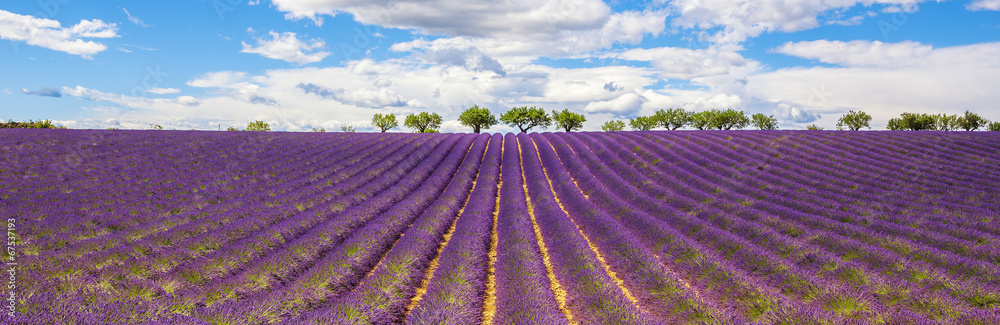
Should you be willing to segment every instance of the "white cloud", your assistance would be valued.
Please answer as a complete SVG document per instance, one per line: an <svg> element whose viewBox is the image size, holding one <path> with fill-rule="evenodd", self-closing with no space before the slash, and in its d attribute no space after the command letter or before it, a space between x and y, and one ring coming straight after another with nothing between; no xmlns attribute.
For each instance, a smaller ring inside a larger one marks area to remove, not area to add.
<svg viewBox="0 0 1000 325"><path fill-rule="evenodd" d="M127 9L122 7L123 8L119 8L127 15L129 21L138 26L143 27L152 27L152 25L147 24L138 17L131 15L131 14Z"/></svg>
<svg viewBox="0 0 1000 325"><path fill-rule="evenodd" d="M146 91L152 93L157 94L172 94L179 93L181 89L171 88L151 88Z"/></svg>
<svg viewBox="0 0 1000 325"><path fill-rule="evenodd" d="M966 5L966 8L971 11L980 11L985 10L996 11L1000 11L1000 0L976 0Z"/></svg>
<svg viewBox="0 0 1000 325"><path fill-rule="evenodd" d="M268 58L281 60L302 65L321 61L326 57L330 55L330 52L322 51L315 51L326 47L325 42L318 38L306 41L297 39L296 33L291 32L279 33L272 31L268 33L272 39L265 39L264 37L256 38L257 46L255 47L243 42L243 49L239 52L244 53L252 53L259 54Z"/></svg>
<svg viewBox="0 0 1000 325"><path fill-rule="evenodd" d="M402 107L408 105L407 100L397 93L389 89L384 88L377 90L362 89L348 90L342 88L336 89L332 89L310 83L307 84L300 84L296 87L306 93L310 93L325 98L335 100L344 104L353 105L358 107L371 108Z"/></svg>
<svg viewBox="0 0 1000 325"><path fill-rule="evenodd" d="M918 42L908 41L897 43L883 43L879 41L854 41L848 42L820 40L805 42L789 42L775 49L776 52L799 57L818 60L822 62L851 67L893 67L925 65L933 50L931 46L922 44Z"/></svg>
<svg viewBox="0 0 1000 325"><path fill-rule="evenodd" d="M750 37L754 37L766 32L793 32L818 27L821 23L818 17L823 13L833 10L850 8L860 4L868 6L876 3L900 6L913 11L921 0L804 0L800 1L768 0L660 0L668 3L679 16L672 21L674 25L687 28L708 29L722 27L721 31L713 35L713 41L720 43L739 43Z"/></svg>
<svg viewBox="0 0 1000 325"><path fill-rule="evenodd" d="M604 54L603 57L616 58L625 60L644 61L652 62L653 66L659 70L664 78L673 79L692 79L702 77L728 74L731 70L751 65L755 68L757 64L746 59L732 49L724 49L717 46L713 46L706 49L691 49L672 47L666 47L647 49L631 49L615 53Z"/></svg>
<svg viewBox="0 0 1000 325"><path fill-rule="evenodd" d="M606 101L590 102L584 109L585 112L592 113L612 113L622 115L636 112L640 110L645 99L635 93L628 93L614 99Z"/></svg>
<svg viewBox="0 0 1000 325"><path fill-rule="evenodd" d="M277 105L279 104L278 100L272 97L267 90L262 88L261 85L254 81L245 72L223 71L204 74L200 77L190 81L186 85L201 88L207 88L209 93L214 94L220 94L252 104Z"/></svg>
<svg viewBox="0 0 1000 325"><path fill-rule="evenodd" d="M82 20L78 23L68 28L63 28L58 21L16 14L0 9L0 39L15 41L24 41L28 44L83 57L89 59L94 55L108 49L105 45L92 41L85 41L84 38L113 38L118 37L116 24L108 24L100 20Z"/></svg>
<svg viewBox="0 0 1000 325"><path fill-rule="evenodd" d="M191 96L179 96L173 101L181 105L192 107L200 105L200 101L197 99Z"/></svg>

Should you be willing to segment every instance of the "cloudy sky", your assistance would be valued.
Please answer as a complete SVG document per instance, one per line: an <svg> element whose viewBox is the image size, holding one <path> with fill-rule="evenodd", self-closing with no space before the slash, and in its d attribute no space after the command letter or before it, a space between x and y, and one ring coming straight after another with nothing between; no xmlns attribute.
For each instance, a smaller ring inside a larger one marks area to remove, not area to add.
<svg viewBox="0 0 1000 325"><path fill-rule="evenodd" d="M956 113L969 109L991 120L1000 120L1000 0L917 1L913 0L654 0L650 1L542 0L481 1L477 0L277 0L119 1L46 0L38 1L5 1L0 7L0 119L53 119L73 128L148 128L151 123L179 129L218 129L263 119L279 130L299 131L319 127L334 130L348 124L367 131L374 113L438 112L446 119L442 132L469 132L454 121L463 109L478 103L498 114L518 105L578 111L589 117L584 130L599 130L603 121L647 115L661 108L679 107L694 111L725 107L777 116L783 129L800 129L811 123L833 129L838 117L849 110L863 110L874 116L872 128L883 129L888 119L903 112ZM501 125L490 131L511 131Z"/></svg>

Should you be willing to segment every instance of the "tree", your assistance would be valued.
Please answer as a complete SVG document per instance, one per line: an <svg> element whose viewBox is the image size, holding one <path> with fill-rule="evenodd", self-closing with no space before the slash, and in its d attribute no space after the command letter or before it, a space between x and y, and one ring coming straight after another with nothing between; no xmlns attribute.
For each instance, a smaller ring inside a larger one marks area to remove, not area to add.
<svg viewBox="0 0 1000 325"><path fill-rule="evenodd" d="M480 129L488 129L498 123L497 118L486 108L481 108L477 105L473 106L462 113L458 120L462 125L472 127L475 133L480 133Z"/></svg>
<svg viewBox="0 0 1000 325"><path fill-rule="evenodd" d="M934 115L935 120L935 124L934 129L941 131L951 131L959 129L958 120L958 115L936 114L938 115Z"/></svg>
<svg viewBox="0 0 1000 325"><path fill-rule="evenodd" d="M552 111L552 120L557 129L562 129L566 132L570 132L574 130L581 130L586 119L584 115L577 113L570 112L568 109L565 109L560 112Z"/></svg>
<svg viewBox="0 0 1000 325"><path fill-rule="evenodd" d="M355 127L356 126L343 125L345 126L341 126L341 130L344 132L352 133L356 132Z"/></svg>
<svg viewBox="0 0 1000 325"><path fill-rule="evenodd" d="M652 117L643 116L639 116L630 120L630 125L633 130L642 131L648 131L654 128L658 125L658 121Z"/></svg>
<svg viewBox="0 0 1000 325"><path fill-rule="evenodd" d="M811 124L813 125L809 125L805 128L807 128L807 130L818 131L824 130L824 128L819 126L815 124Z"/></svg>
<svg viewBox="0 0 1000 325"><path fill-rule="evenodd" d="M163 130L163 129L162 125L158 124L150 124L150 129L153 130Z"/></svg>
<svg viewBox="0 0 1000 325"><path fill-rule="evenodd" d="M418 133L436 133L442 122L441 116L435 113L422 112L418 114L411 114L407 116L404 122L405 126L413 129Z"/></svg>
<svg viewBox="0 0 1000 325"><path fill-rule="evenodd" d="M375 127L380 129L383 134L389 129L398 127L398 123L395 115L390 113L384 114L377 113L373 116L372 123Z"/></svg>
<svg viewBox="0 0 1000 325"><path fill-rule="evenodd" d="M240 129L234 126L229 126L228 128L227 126L227 131L240 131Z"/></svg>
<svg viewBox="0 0 1000 325"><path fill-rule="evenodd" d="M691 126L696 128L699 130L703 130L713 128L713 124L717 110L710 110L694 113L689 116L689 122Z"/></svg>
<svg viewBox="0 0 1000 325"><path fill-rule="evenodd" d="M778 128L777 125L778 122L776 118L772 116L767 116L761 113L757 113L752 116L752 124L756 127L761 130L775 130Z"/></svg>
<svg viewBox="0 0 1000 325"><path fill-rule="evenodd" d="M911 130L915 131L928 130L934 130L936 127L936 120L935 116L927 114L911 113L902 113L899 118L894 118L890 120L887 126L887 129L892 130Z"/></svg>
<svg viewBox="0 0 1000 325"><path fill-rule="evenodd" d="M605 131L609 132L616 131L622 131L625 127L625 123L619 120L613 120L605 122L602 126L602 130Z"/></svg>
<svg viewBox="0 0 1000 325"><path fill-rule="evenodd" d="M271 131L269 124L265 122L260 120L255 120L257 121L249 122L245 130L248 131Z"/></svg>
<svg viewBox="0 0 1000 325"><path fill-rule="evenodd" d="M846 114L841 117L838 121L837 126L838 130L842 130L846 127L848 129L852 131L857 131L864 127L870 128L869 122L872 120L872 117L866 113L862 111L855 111L851 110Z"/></svg>
<svg viewBox="0 0 1000 325"><path fill-rule="evenodd" d="M499 120L510 126L519 128L522 133L526 133L532 128L537 126L542 129L545 129L551 125L551 121L544 109L533 107L530 108L526 107L515 107L502 115Z"/></svg>
<svg viewBox="0 0 1000 325"><path fill-rule="evenodd" d="M979 115L966 110L964 115L958 117L957 124L958 124L958 128L963 129L966 131L974 131L986 125L988 121L984 119Z"/></svg>
<svg viewBox="0 0 1000 325"><path fill-rule="evenodd" d="M987 126L987 130L992 131L1000 131L1000 122L989 122Z"/></svg>
<svg viewBox="0 0 1000 325"><path fill-rule="evenodd" d="M742 129L751 124L750 117L746 116L742 111L737 111L731 108L725 110L719 111L714 115L712 125L716 128L720 130Z"/></svg>
<svg viewBox="0 0 1000 325"><path fill-rule="evenodd" d="M327 131L323 128L312 128L311 132L325 132Z"/></svg>
<svg viewBox="0 0 1000 325"><path fill-rule="evenodd" d="M691 120L691 114L680 108L671 108L666 110L660 109L654 113L653 118L657 121L659 125L670 130L675 130L688 124Z"/></svg>

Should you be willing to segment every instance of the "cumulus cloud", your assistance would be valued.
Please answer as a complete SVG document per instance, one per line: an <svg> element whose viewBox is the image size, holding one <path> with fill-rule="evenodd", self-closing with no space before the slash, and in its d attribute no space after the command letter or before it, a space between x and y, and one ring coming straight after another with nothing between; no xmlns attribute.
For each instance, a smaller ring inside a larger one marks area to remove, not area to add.
<svg viewBox="0 0 1000 325"><path fill-rule="evenodd" d="M360 89L349 91L343 88L336 89L332 89L310 83L304 84L300 84L296 87L307 93L311 93L324 98L335 100L344 104L352 105L360 107L371 108L400 107L407 106L407 101L397 93L389 89L383 88L378 90Z"/></svg>
<svg viewBox="0 0 1000 325"><path fill-rule="evenodd" d="M981 11L985 10L994 11L1000 11L1000 0L976 0L966 5L966 9L973 11Z"/></svg>
<svg viewBox="0 0 1000 325"><path fill-rule="evenodd" d="M255 47L245 42L242 43L243 47L240 53L254 53L268 58L280 60L301 65L322 61L326 57L330 55L330 52L322 51L317 51L326 47L325 42L318 38L304 41L297 38L296 33L290 32L280 33L269 31L270 39L264 37L256 38L257 46Z"/></svg>
<svg viewBox="0 0 1000 325"><path fill-rule="evenodd" d="M108 49L105 45L92 41L85 41L86 38L113 38L118 37L116 24L108 24L98 19L90 20L82 20L75 25L64 29L58 21L49 19L37 18L32 16L15 14L4 10L0 10L0 39L15 41L23 41L30 45L37 46L74 55L78 55L89 60L93 55Z"/></svg>
<svg viewBox="0 0 1000 325"><path fill-rule="evenodd" d="M713 37L713 41L720 43L739 43L750 37L754 37L766 32L795 32L820 26L819 15L834 10L850 8L860 4L866 5L877 4L893 5L905 8L915 8L921 0L849 0L837 1L815 0L790 1L778 0L673 0L668 2L678 16L672 20L674 25L687 28L712 29L721 29Z"/></svg>
<svg viewBox="0 0 1000 325"><path fill-rule="evenodd" d="M612 100L592 102L586 105L584 109L585 112L594 113L613 113L619 115L623 115L639 111L641 109L645 99L636 93L628 93Z"/></svg>
<svg viewBox="0 0 1000 325"><path fill-rule="evenodd" d="M637 61L649 61L658 69L664 78L673 79L692 79L702 77L728 74L732 70L738 68L745 67L752 62L742 56L733 49L726 49L715 46L704 49L692 49L673 47L665 47L646 49L631 49L614 53L608 53L601 56L606 57Z"/></svg>
<svg viewBox="0 0 1000 325"><path fill-rule="evenodd" d="M62 92L60 89L51 87L44 87L39 90L33 91L22 87L21 93L28 95L34 95L48 97L62 97Z"/></svg>
<svg viewBox="0 0 1000 325"><path fill-rule="evenodd" d="M818 60L822 62L851 67L893 67L926 65L928 57L932 54L933 50L931 46L922 44L918 42L908 41L897 43L883 43L879 41L863 41L859 40L848 42L838 41L819 40L803 42L789 42L775 49L774 52L810 59Z"/></svg>
<svg viewBox="0 0 1000 325"><path fill-rule="evenodd" d="M250 79L245 72L225 71L220 71L205 74L187 83L189 86L208 89L208 93L221 94L249 103L268 105L278 105L278 101L269 94L267 90L262 88L260 84L255 83Z"/></svg>
<svg viewBox="0 0 1000 325"><path fill-rule="evenodd" d="M200 101L197 99L191 96L179 96L173 101L178 104L186 106L192 107L200 105Z"/></svg>

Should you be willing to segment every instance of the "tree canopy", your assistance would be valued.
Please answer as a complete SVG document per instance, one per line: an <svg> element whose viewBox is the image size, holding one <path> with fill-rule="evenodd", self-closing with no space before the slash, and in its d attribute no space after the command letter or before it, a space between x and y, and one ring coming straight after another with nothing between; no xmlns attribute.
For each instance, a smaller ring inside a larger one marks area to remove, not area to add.
<svg viewBox="0 0 1000 325"><path fill-rule="evenodd" d="M630 120L630 125L633 130L642 131L648 131L656 127L658 123L656 119L652 117L643 116L639 116Z"/></svg>
<svg viewBox="0 0 1000 325"><path fill-rule="evenodd" d="M609 132L616 131L622 131L625 127L625 123L619 120L613 120L605 122L602 126L602 130L605 131Z"/></svg>
<svg viewBox="0 0 1000 325"><path fill-rule="evenodd" d="M382 133L383 133L390 129L398 127L398 123L395 115L390 113L384 114L377 113L373 116L372 123L375 127L380 129Z"/></svg>
<svg viewBox="0 0 1000 325"><path fill-rule="evenodd" d="M899 118L893 118L888 122L887 129L892 130L911 130L915 131L928 130L932 130L936 129L937 120L934 115L919 113L910 113L902 113Z"/></svg>
<svg viewBox="0 0 1000 325"><path fill-rule="evenodd" d="M557 129L561 129L567 132L569 132L582 129L583 124L586 120L584 115L577 113L571 112L567 109L560 112L552 111L552 119Z"/></svg>
<svg viewBox="0 0 1000 325"><path fill-rule="evenodd" d="M500 116L500 121L512 127L517 127L521 132L525 133L535 126L545 130L552 122L544 109L533 107L529 108L525 106L523 107L515 107Z"/></svg>
<svg viewBox="0 0 1000 325"><path fill-rule="evenodd" d="M405 126L413 129L418 133L437 133L442 121L441 115L434 113L422 112L418 114L411 114L407 116L404 122Z"/></svg>
<svg viewBox="0 0 1000 325"><path fill-rule="evenodd" d="M497 118L486 108L481 108L477 105L474 105L463 112L460 116L458 120L462 125L472 127L475 133L480 133L481 129L488 129L498 123Z"/></svg>
<svg viewBox="0 0 1000 325"><path fill-rule="evenodd" d="M691 117L689 113L680 108L672 108L664 110L662 109L655 112L653 118L657 121L658 125L668 129L669 130L674 130L686 126L690 121Z"/></svg>
<svg viewBox="0 0 1000 325"><path fill-rule="evenodd" d="M848 129L852 131L857 131L863 128L870 128L869 123L872 119L872 117L866 113L862 111L857 111L851 110L846 114L841 117L838 121L837 126L838 130L842 130L846 127Z"/></svg>
<svg viewBox="0 0 1000 325"><path fill-rule="evenodd" d="M248 131L271 131L271 128L270 128L268 123L264 122L265 121L255 120L257 121L250 122L247 126L245 130Z"/></svg>
<svg viewBox="0 0 1000 325"><path fill-rule="evenodd" d="M987 126L985 125L989 122L983 118L979 115L966 110L964 114L958 117L957 123L959 128L968 131L973 131L977 130L982 127Z"/></svg>
<svg viewBox="0 0 1000 325"><path fill-rule="evenodd" d="M778 129L778 121L773 115L769 116L765 115L761 113L757 113L752 116L752 124L760 130L774 130Z"/></svg>

